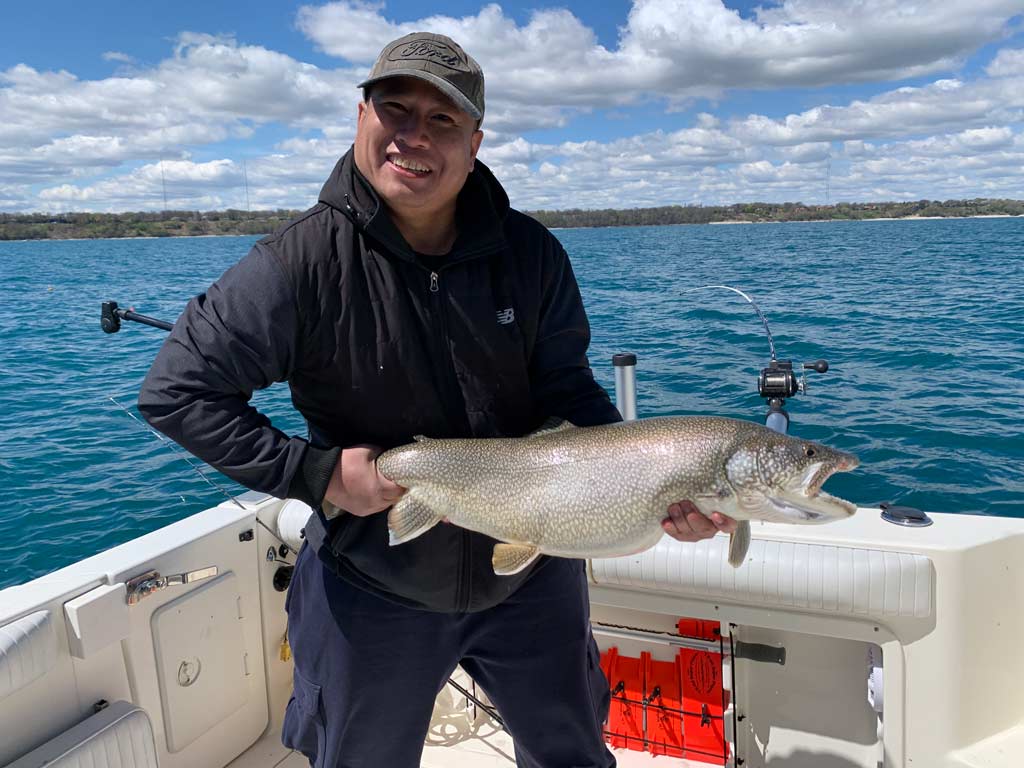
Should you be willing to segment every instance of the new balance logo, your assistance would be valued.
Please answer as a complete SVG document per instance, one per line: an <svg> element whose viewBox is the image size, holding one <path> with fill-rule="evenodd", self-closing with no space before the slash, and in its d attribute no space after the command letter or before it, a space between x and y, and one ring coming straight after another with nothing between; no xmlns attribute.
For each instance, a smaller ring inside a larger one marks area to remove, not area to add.
<svg viewBox="0 0 1024 768"><path fill-rule="evenodd" d="M514 308L509 307L505 309L497 311L496 314L498 324L509 324L515 321Z"/></svg>

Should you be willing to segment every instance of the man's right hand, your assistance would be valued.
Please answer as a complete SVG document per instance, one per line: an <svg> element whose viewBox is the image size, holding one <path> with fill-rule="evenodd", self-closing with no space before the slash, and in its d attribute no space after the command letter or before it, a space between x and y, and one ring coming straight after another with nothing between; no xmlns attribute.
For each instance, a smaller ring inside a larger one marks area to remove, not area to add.
<svg viewBox="0 0 1024 768"><path fill-rule="evenodd" d="M393 505L404 494L405 489L389 480L377 471L375 459L382 451L380 447L369 445L358 445L342 450L334 469L324 500L332 505L357 516L365 516L382 511Z"/></svg>

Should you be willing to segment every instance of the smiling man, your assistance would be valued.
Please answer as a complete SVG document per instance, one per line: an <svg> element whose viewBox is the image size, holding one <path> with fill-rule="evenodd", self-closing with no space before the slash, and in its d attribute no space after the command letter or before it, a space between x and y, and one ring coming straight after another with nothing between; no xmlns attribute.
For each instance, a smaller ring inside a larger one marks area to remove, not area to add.
<svg viewBox="0 0 1024 768"><path fill-rule="evenodd" d="M601 734L610 696L590 629L587 584L582 561L545 557L515 576L496 576L491 566L492 539L454 526L440 525L401 547L389 547L385 510L404 493L376 469L377 454L421 434L436 437L521 436L554 415L581 426L618 421L619 415L590 371L586 355L590 331L570 264L558 241L538 223L511 208L503 188L476 156L483 136L484 84L481 68L453 40L418 32L387 45L364 84L354 147L337 163L314 208L266 239L188 306L155 360L138 401L149 422L215 467L250 488L305 501L316 510L307 524L288 596L289 637L294 656L294 692L285 716L283 741L321 767L418 767L435 697L457 664L467 670L496 703L516 744L517 765L537 768L614 766ZM309 425L309 439L285 436L249 403L253 390L287 380L294 404ZM683 502L666 509L665 531L680 540L693 541L736 526L725 517L706 518Z"/></svg>

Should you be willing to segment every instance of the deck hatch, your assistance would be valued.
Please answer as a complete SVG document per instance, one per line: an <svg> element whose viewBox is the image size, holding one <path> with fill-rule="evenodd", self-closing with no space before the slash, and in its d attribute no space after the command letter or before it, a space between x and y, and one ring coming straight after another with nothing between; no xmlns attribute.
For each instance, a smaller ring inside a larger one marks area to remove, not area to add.
<svg viewBox="0 0 1024 768"><path fill-rule="evenodd" d="M168 751L172 753L181 751L203 734L244 706L250 695L245 665L246 649L242 623L238 616L238 588L236 576L229 572L162 606L153 613L152 630Z"/></svg>

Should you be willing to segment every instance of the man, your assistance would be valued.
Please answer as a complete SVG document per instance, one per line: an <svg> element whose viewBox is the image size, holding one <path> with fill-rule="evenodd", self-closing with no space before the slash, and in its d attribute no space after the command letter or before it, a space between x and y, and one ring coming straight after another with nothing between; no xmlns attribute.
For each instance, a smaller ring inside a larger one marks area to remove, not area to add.
<svg viewBox="0 0 1024 768"><path fill-rule="evenodd" d="M283 740L319 766L418 766L434 698L457 663L462 665L496 702L516 743L519 766L614 766L600 733L610 697L590 630L586 581L581 561L546 557L516 576L495 576L490 566L492 539L445 524L400 547L389 548L384 514L404 490L377 472L374 460L382 449L409 442L416 433L437 437L521 436L554 415L581 426L618 421L619 415L592 376L586 357L590 331L565 251L541 225L511 209L503 189L476 155L483 137L484 79L477 64L452 39L416 32L386 46L363 87L354 146L337 164L315 207L259 244L186 308L144 382L138 405L150 422L219 470L252 488L303 500L318 510L308 523L288 597L289 635L295 661L294 692L285 717ZM294 404L309 423L310 440L283 435L248 403L253 391L276 381L289 381ZM735 526L727 517L708 521L691 505L675 504L666 512L665 532L689 542Z"/></svg>

